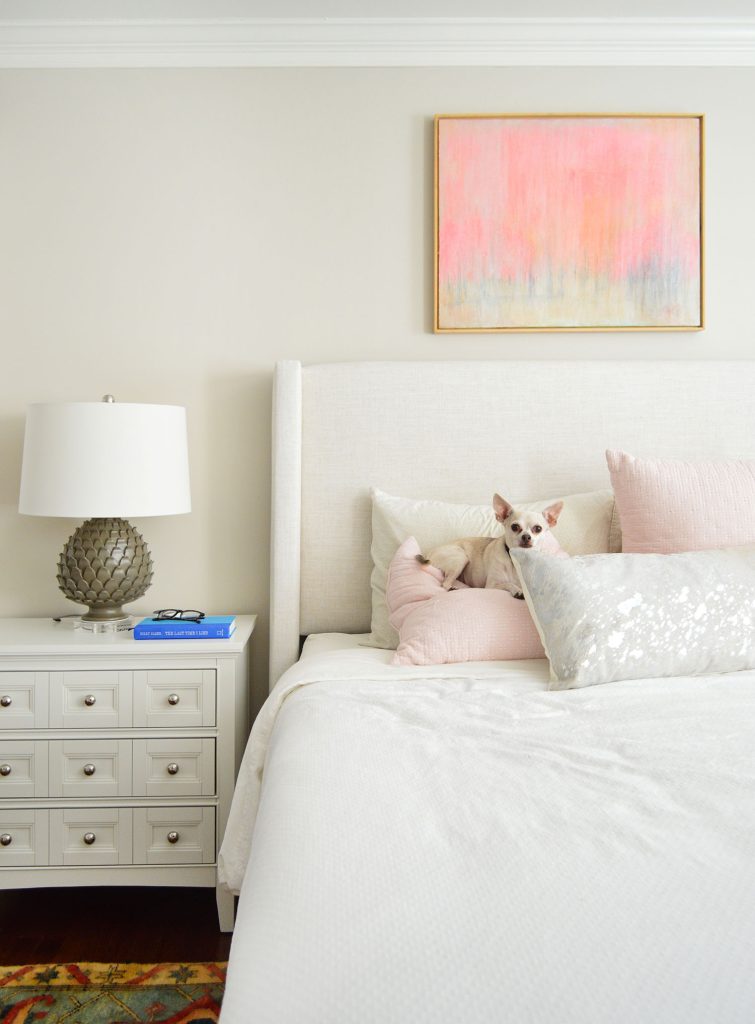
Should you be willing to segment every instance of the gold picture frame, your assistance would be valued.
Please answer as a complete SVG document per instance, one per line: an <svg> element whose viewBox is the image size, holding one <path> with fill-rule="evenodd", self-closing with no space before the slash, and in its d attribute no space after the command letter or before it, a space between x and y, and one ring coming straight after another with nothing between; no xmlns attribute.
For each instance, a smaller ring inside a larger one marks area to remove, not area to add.
<svg viewBox="0 0 755 1024"><path fill-rule="evenodd" d="M434 332L439 333L694 331L704 329L704 115L664 113L506 114L437 114L434 119Z"/></svg>

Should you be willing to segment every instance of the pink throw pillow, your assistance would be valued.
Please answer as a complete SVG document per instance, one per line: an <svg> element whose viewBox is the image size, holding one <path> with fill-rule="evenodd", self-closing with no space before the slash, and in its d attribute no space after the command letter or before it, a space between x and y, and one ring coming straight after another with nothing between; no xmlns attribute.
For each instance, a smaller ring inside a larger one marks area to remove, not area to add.
<svg viewBox="0 0 755 1024"><path fill-rule="evenodd" d="M442 573L433 566L423 566L415 559L420 549L415 537L409 537L399 548L389 566L386 595L391 625L399 632L399 644L391 663L399 665L422 665L472 661L532 659L545 657L537 631L525 602L504 591L468 588L447 592L442 587ZM554 539L548 547L555 553L567 557Z"/></svg>
<svg viewBox="0 0 755 1024"><path fill-rule="evenodd" d="M755 543L755 461L740 460L697 462L639 459L620 451L608 450L606 456L622 530L622 550L626 552L662 554L737 546Z"/></svg>

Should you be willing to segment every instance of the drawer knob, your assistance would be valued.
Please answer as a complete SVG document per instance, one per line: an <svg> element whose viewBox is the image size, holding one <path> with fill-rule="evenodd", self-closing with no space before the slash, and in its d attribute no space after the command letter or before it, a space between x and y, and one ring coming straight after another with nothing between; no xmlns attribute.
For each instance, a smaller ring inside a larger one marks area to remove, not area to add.
<svg viewBox="0 0 755 1024"><path fill-rule="evenodd" d="M176 844L180 838L180 833L176 831L170 831L167 835L168 842L172 844Z"/></svg>
<svg viewBox="0 0 755 1024"><path fill-rule="evenodd" d="M179 771L179 766L176 762L172 762L167 765L167 772L171 775L176 775Z"/></svg>
<svg viewBox="0 0 755 1024"><path fill-rule="evenodd" d="M0 836L0 844L5 847L9 846L12 842L12 837L9 833L5 833Z"/></svg>
<svg viewBox="0 0 755 1024"><path fill-rule="evenodd" d="M96 766L92 763L88 763L83 766L83 771L86 776L93 776L96 770Z"/></svg>
<svg viewBox="0 0 755 1024"><path fill-rule="evenodd" d="M168 702L171 706L175 706L179 704L180 699L179 695L175 693L171 693L168 697Z"/></svg>
<svg viewBox="0 0 755 1024"><path fill-rule="evenodd" d="M3 695L0 699L0 705L4 708L11 706L12 702L12 698L8 695Z"/></svg>
<svg viewBox="0 0 755 1024"><path fill-rule="evenodd" d="M96 702L96 695L90 694L84 697L84 704L89 707L95 706Z"/></svg>
<svg viewBox="0 0 755 1024"><path fill-rule="evenodd" d="M6 763L1 765L0 766L0 776L6 777L10 775L12 771L11 765Z"/></svg>
<svg viewBox="0 0 755 1024"><path fill-rule="evenodd" d="M86 845L91 845L95 843L96 838L96 834L92 832L86 832L83 836L83 840Z"/></svg>

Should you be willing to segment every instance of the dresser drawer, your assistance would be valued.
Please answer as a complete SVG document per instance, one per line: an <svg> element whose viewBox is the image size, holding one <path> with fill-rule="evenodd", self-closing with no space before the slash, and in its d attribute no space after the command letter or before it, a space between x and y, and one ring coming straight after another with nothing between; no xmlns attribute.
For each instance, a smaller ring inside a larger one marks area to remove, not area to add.
<svg viewBox="0 0 755 1024"><path fill-rule="evenodd" d="M0 799L33 798L41 798L48 796L48 745L45 741L21 740L0 740Z"/></svg>
<svg viewBox="0 0 755 1024"><path fill-rule="evenodd" d="M103 729L118 727L130 727L132 723L132 673L117 671L69 671L50 673L50 728Z"/></svg>
<svg viewBox="0 0 755 1024"><path fill-rule="evenodd" d="M42 728L48 726L48 672L2 671L0 675L0 730Z"/></svg>
<svg viewBox="0 0 755 1024"><path fill-rule="evenodd" d="M85 740L50 741L50 796L68 798L130 796L132 789L132 741L112 739L104 740Z"/></svg>
<svg viewBox="0 0 755 1024"><path fill-rule="evenodd" d="M134 726L153 728L185 728L212 727L216 724L215 702L216 670L184 669L138 671L134 672Z"/></svg>
<svg viewBox="0 0 755 1024"><path fill-rule="evenodd" d="M134 759L133 770L134 785L133 792L135 796L207 796L215 794L215 739L188 739L170 738L172 739L134 740L133 755Z"/></svg>
<svg viewBox="0 0 755 1024"><path fill-rule="evenodd" d="M213 864L216 858L215 837L215 809L211 807L172 807L168 808L134 808L134 864Z"/></svg>
<svg viewBox="0 0 755 1024"><path fill-rule="evenodd" d="M75 809L50 810L50 865L119 865L132 863L132 810L128 808L99 808Z"/></svg>
<svg viewBox="0 0 755 1024"><path fill-rule="evenodd" d="M21 867L48 864L48 840L49 810L10 810L0 806L0 867ZM0 871L0 887L2 884L2 875Z"/></svg>

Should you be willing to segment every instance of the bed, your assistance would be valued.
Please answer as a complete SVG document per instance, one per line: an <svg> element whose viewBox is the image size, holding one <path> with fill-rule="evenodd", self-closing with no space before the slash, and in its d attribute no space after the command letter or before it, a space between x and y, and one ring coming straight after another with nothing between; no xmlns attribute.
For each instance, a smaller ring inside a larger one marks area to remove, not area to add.
<svg viewBox="0 0 755 1024"><path fill-rule="evenodd" d="M535 1024L752 1021L755 991L755 672L634 680L559 692L549 691L547 663L541 660L396 667L391 652L362 645L370 620L370 488L453 501L489 501L493 487L522 498L606 488L605 447L662 457L751 458L755 444L755 364L710 362L446 363L278 364L275 381L271 614L271 695L257 720L246 752L221 853L221 880L240 895L222 1023L526 1021Z"/></svg>

